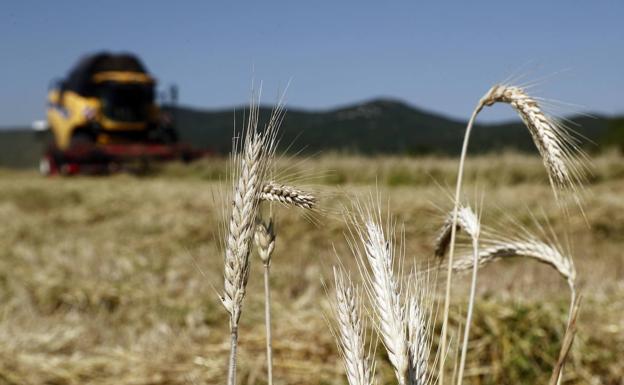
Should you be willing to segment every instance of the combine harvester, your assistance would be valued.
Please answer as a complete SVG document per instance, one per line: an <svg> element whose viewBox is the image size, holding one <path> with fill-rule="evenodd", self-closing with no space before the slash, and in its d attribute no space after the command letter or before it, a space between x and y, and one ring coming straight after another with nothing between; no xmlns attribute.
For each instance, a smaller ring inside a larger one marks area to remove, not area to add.
<svg viewBox="0 0 624 385"><path fill-rule="evenodd" d="M152 162L174 160L190 161L203 156L204 152L192 149L190 145L179 142L171 114L161 111L155 100L155 88L156 82L139 59L129 54L98 53L83 58L64 80L58 82L48 94L47 127L52 131L52 140L40 162L40 170L43 175L105 174L125 170L144 173Z"/></svg>

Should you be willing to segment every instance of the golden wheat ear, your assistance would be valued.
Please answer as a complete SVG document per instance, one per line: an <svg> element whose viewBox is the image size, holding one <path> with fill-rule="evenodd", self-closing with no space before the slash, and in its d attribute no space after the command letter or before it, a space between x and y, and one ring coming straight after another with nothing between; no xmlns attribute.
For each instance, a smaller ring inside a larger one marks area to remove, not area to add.
<svg viewBox="0 0 624 385"><path fill-rule="evenodd" d="M260 202L258 198L265 182L275 153L277 142L276 137L278 129L283 117L283 109L281 105L274 110L264 130L258 129L258 122L259 110L257 102L252 98L248 120L241 138L235 139L232 157L232 179L233 187L230 205L231 209L226 229L224 261L224 287L220 299L230 317L231 346L228 373L228 385L236 385L236 361L238 338L238 327L249 274L249 258L256 226L256 219Z"/></svg>
<svg viewBox="0 0 624 385"><path fill-rule="evenodd" d="M333 332L342 357L349 385L371 385L375 383L374 379L375 369L374 357L371 356L370 349L366 347L366 321L363 315L363 306L361 302L362 289L354 284L349 275L345 274L342 268L333 267L335 290L334 313L337 323L337 327Z"/></svg>
<svg viewBox="0 0 624 385"><path fill-rule="evenodd" d="M405 261L404 249L401 245L403 237L395 235L395 227L390 217L386 226L382 224L382 216L378 202L373 201L366 206L356 205L357 214L352 217L353 225L350 242L350 246L359 266L364 288L372 306L373 324L384 346L398 383L402 385L413 385L430 383L432 379L428 363L431 346L431 318L430 306L431 297L427 285L422 282L415 273L407 275L413 279L406 279L403 270Z"/></svg>
<svg viewBox="0 0 624 385"><path fill-rule="evenodd" d="M473 239L478 238L479 228L479 219L469 206L460 206L457 215L457 222L456 229L463 231ZM453 212L449 212L442 226L439 231L435 243L434 255L439 258L444 257L449 247L451 239L451 233L453 221Z"/></svg>
<svg viewBox="0 0 624 385"><path fill-rule="evenodd" d="M522 257L529 258L548 265L552 267L565 279L569 286L571 291L575 293L576 281L576 271L572 259L566 255L557 247L543 242L537 238L521 239L516 239L511 238L486 242L489 245L479 251L478 265L485 265L500 260L516 257ZM472 269L473 265L472 257L467 255L458 258L453 264L453 270L462 272Z"/></svg>
<svg viewBox="0 0 624 385"><path fill-rule="evenodd" d="M292 206L307 209L312 209L315 207L317 199L313 194L304 191L292 186L283 185L273 181L265 183L259 194L260 200L264 201L277 202L288 206Z"/></svg>
<svg viewBox="0 0 624 385"><path fill-rule="evenodd" d="M553 117L546 114L536 99L531 96L521 87L499 84L492 87L481 100L478 109L498 103L509 104L518 114L529 131L535 145L542 159L550 180L551 185L556 195L558 190L566 190L578 193L582 183L586 180L588 171L587 158L580 148L574 135L567 127Z"/></svg>

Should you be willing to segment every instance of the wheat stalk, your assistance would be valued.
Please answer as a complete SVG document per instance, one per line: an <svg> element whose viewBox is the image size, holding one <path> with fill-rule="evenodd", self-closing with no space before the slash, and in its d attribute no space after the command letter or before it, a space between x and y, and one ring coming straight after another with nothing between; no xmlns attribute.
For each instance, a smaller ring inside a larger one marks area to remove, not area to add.
<svg viewBox="0 0 624 385"><path fill-rule="evenodd" d="M462 206L457 213L457 225L469 235L471 240L473 264L469 299L463 336L463 341L461 347L461 352L458 371L457 373L458 385L462 384L470 331L476 295L476 289L478 269L478 258L480 227L480 220L469 206ZM452 217L452 213L447 217L442 234L449 234L449 227L453 227ZM437 251L441 246L442 256L447 247L440 244L436 248ZM445 236L440 243L448 243L450 237Z"/></svg>
<svg viewBox="0 0 624 385"><path fill-rule="evenodd" d="M571 134L561 125L544 113L535 99L529 96L523 89L514 86L498 84L494 86L480 99L469 120L464 137L458 171L454 200L454 206L449 249L449 263L447 273L441 342L441 356L446 357L448 318L450 304L452 272L457 222L465 162L471 131L477 116L485 106L490 106L496 103L508 103L516 110L529 131L545 165L556 198L558 198L557 189L567 189L577 193L577 187L584 179L585 169L582 160L583 155ZM444 383L444 361L442 360L439 369L439 382Z"/></svg>
<svg viewBox="0 0 624 385"><path fill-rule="evenodd" d="M273 385L273 376L272 365L273 361L272 354L271 312L270 279L270 267L272 254L274 250L276 236L272 219L266 224L259 220L256 225L254 239L258 252L260 258L263 263L264 269L264 283L265 305L265 322L266 340L267 362L267 379L268 385Z"/></svg>
<svg viewBox="0 0 624 385"><path fill-rule="evenodd" d="M574 319L575 303L577 299L576 282L576 271L572 259L561 252L558 248L540 241L539 239L528 237L530 238L519 240L498 240L491 242L490 246L479 251L478 264L483 265L502 259L517 257L525 257L533 259L546 264L554 268L566 281L570 290L570 307L567 324L569 328ZM454 262L452 270L462 272L475 267L475 264L473 259L468 256L464 256ZM556 375L560 376L561 367ZM557 383L561 380L559 376Z"/></svg>
<svg viewBox="0 0 624 385"><path fill-rule="evenodd" d="M259 195L260 199L264 201L271 201L306 209L313 209L316 203L316 196L298 189L294 187L285 185L271 181L266 183L265 183Z"/></svg>
<svg viewBox="0 0 624 385"><path fill-rule="evenodd" d="M346 277L342 270L334 267L335 297L335 316L338 325L336 333L337 343L342 356L348 381L350 385L372 385L374 382L374 362L371 356L367 354L366 343L366 325L362 315L362 307L357 289L353 284L349 276Z"/></svg>
<svg viewBox="0 0 624 385"><path fill-rule="evenodd" d="M249 116L246 127L241 138L234 143L233 156L233 174L234 183L230 217L228 223L225 244L224 271L224 288L220 298L223 305L230 316L231 349L228 370L228 385L236 385L236 356L238 337L238 327L249 274L249 255L255 229L255 223L259 202L258 197L267 175L267 169L275 151L277 130L283 115L283 110L280 105L274 110L268 124L261 133L258 129L258 106L252 101ZM238 146L242 142L242 150L238 152Z"/></svg>
<svg viewBox="0 0 624 385"><path fill-rule="evenodd" d="M566 281L570 289L570 308L568 318L568 328L573 321L575 304L577 298L576 285L576 270L572 259L566 255L557 247L543 242L529 234L523 238L513 239L501 237L488 240L488 246L479 251L478 260L475 265L475 260L469 256L462 257L453 263L453 270L461 272L475 267L477 265L484 265L497 260L515 257L525 257L533 259L546 264L554 268Z"/></svg>
<svg viewBox="0 0 624 385"><path fill-rule="evenodd" d="M264 266L265 315L267 362L267 376L269 385L273 385L272 364L271 320L270 287L270 270L271 258L275 245L275 233L272 219L267 225L260 221L257 225L254 237L259 254ZM313 209L316 203L316 198L311 194L305 192L295 187L280 184L270 181L264 184L258 195L259 202L278 202L290 207L297 207L305 209Z"/></svg>
<svg viewBox="0 0 624 385"><path fill-rule="evenodd" d="M568 322L557 362L554 368L548 385L559 385L561 381L564 366L573 344L576 333L576 322L580 306L581 297L579 295L572 303Z"/></svg>

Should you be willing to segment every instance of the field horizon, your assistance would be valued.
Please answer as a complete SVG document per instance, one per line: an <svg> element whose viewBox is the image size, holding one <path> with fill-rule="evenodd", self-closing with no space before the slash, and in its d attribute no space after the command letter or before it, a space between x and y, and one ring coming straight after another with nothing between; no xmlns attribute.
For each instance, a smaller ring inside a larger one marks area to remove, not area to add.
<svg viewBox="0 0 624 385"><path fill-rule="evenodd" d="M419 156L427 155L450 156L458 155L461 147L462 135L466 121L423 109L395 99L379 98L323 110L311 110L289 107L280 131L282 150L312 155L322 153L334 153L374 155ZM199 149L204 149L219 155L229 154L231 148L234 123L244 121L246 107L224 109L202 109L183 106L169 107L163 109L174 117L181 141ZM578 135L584 138L584 149L590 153L607 152L612 148L624 149L624 117L571 113L563 118ZM21 168L35 168L51 137L50 132L37 132L25 127L10 129L0 129L0 167ZM507 151L534 153L535 149L530 136L521 122L517 119L493 123L478 123L479 127L471 141L471 150L473 154ZM273 107L265 104L259 112L262 119L269 116Z"/></svg>

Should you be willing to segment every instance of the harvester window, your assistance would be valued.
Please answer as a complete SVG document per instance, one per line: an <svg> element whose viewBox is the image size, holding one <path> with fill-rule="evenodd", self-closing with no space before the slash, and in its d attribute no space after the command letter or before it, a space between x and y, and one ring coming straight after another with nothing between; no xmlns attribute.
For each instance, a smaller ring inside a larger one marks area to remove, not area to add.
<svg viewBox="0 0 624 385"><path fill-rule="evenodd" d="M144 85L128 84L113 84L103 85L101 88L100 97L102 105L102 111L106 117L115 121L132 122L138 122L145 121L148 117L149 109L154 100L154 92L153 87Z"/></svg>

